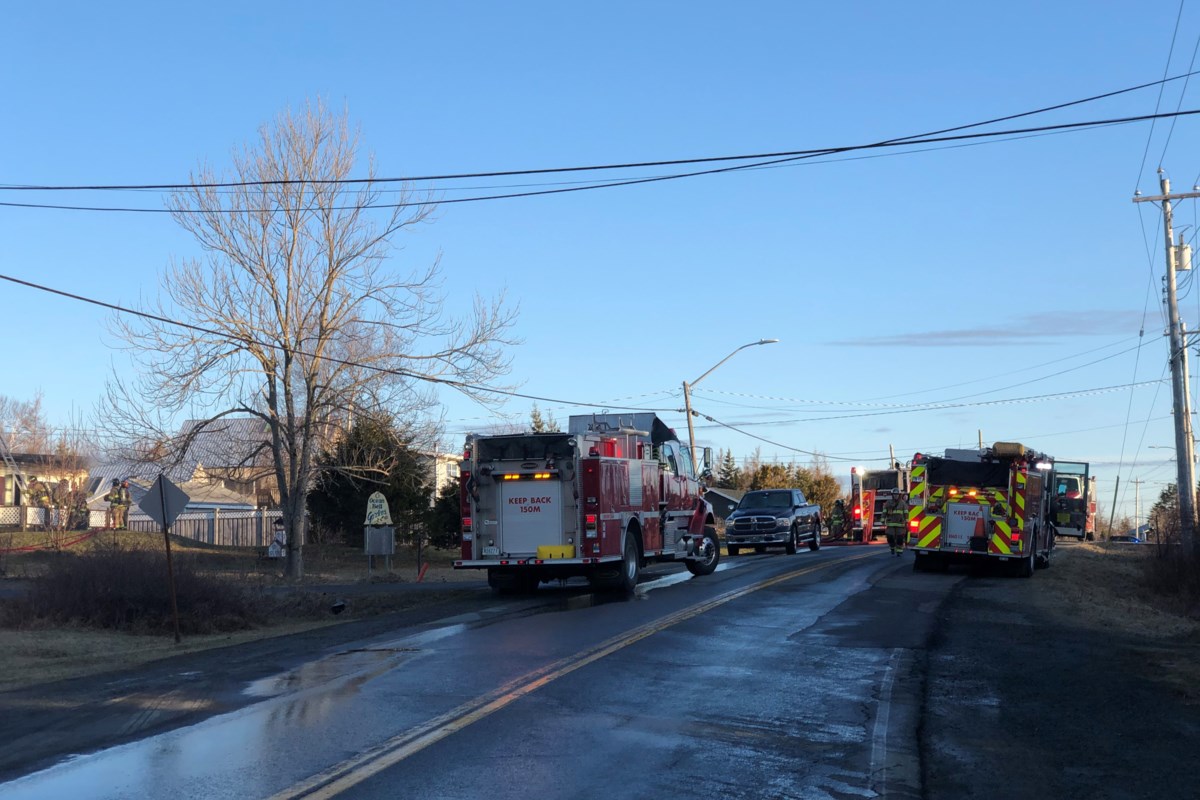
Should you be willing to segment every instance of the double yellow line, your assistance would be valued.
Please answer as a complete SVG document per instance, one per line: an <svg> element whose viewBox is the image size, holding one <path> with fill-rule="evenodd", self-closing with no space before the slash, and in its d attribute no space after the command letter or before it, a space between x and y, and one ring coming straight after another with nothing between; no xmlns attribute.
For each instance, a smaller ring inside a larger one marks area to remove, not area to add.
<svg viewBox="0 0 1200 800"><path fill-rule="evenodd" d="M751 593L830 567L878 555L886 551L881 550L822 563L783 574L740 589L729 591L701 604L659 619L525 674L400 734L361 754L331 767L272 796L269 800L321 800L334 797L439 741L473 724L519 699L564 676L666 629Z"/></svg>

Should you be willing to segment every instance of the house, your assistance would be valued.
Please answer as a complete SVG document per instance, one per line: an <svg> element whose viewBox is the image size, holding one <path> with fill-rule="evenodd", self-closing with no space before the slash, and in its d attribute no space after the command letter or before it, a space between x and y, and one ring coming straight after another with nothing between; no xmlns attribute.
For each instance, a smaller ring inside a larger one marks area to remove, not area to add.
<svg viewBox="0 0 1200 800"><path fill-rule="evenodd" d="M737 506L745 492L741 490L722 488L708 488L705 497L713 507L714 515L719 519L724 520Z"/></svg>
<svg viewBox="0 0 1200 800"><path fill-rule="evenodd" d="M77 457L64 457L48 454L12 453L0 463L0 506L17 506L30 503L22 494L20 475L27 482L36 478L51 488L64 480L76 487L87 479L88 471L83 465L83 460Z"/></svg>

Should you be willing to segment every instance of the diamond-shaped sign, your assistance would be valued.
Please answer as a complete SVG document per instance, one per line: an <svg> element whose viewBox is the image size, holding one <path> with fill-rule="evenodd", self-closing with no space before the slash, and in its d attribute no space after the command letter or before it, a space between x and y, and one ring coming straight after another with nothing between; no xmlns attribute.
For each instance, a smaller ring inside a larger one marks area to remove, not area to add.
<svg viewBox="0 0 1200 800"><path fill-rule="evenodd" d="M152 487L142 498L138 503L142 511L164 527L169 527L189 503L190 497L183 490L168 479L164 475L160 475Z"/></svg>

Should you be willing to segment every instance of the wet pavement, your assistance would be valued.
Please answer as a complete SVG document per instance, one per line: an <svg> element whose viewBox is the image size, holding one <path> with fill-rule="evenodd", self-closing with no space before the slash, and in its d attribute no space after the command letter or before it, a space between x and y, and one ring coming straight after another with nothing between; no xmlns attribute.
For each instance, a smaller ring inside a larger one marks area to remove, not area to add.
<svg viewBox="0 0 1200 800"><path fill-rule="evenodd" d="M139 715L186 713L190 704L206 702L212 715L202 721L139 739L136 718L129 741L0 785L0 798L117 797L530 797L743 797L920 796L920 774L915 746L923 654L939 603L959 577L911 573L909 561L887 557L881 547L828 548L816 553L727 558L717 573L702 579L671 570L643 582L632 598L618 602L580 587L546 587L532 600L464 607L459 613L397 632L383 631L238 683L180 669L172 676L179 690L146 693ZM123 701L138 706L139 692L131 686Z"/></svg>

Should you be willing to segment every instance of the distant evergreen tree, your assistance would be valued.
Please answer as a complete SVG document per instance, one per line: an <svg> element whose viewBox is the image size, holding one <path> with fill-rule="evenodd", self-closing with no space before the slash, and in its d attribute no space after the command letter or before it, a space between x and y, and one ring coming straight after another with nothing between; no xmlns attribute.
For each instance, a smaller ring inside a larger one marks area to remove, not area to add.
<svg viewBox="0 0 1200 800"><path fill-rule="evenodd" d="M741 472L731 450L723 450L717 460L718 465L716 477L716 486L722 488L737 489L741 480Z"/></svg>
<svg viewBox="0 0 1200 800"><path fill-rule="evenodd" d="M552 415L548 414L544 417L541 413L536 403L534 403L530 412L531 431L535 433L552 432L558 432L561 430L557 422Z"/></svg>

